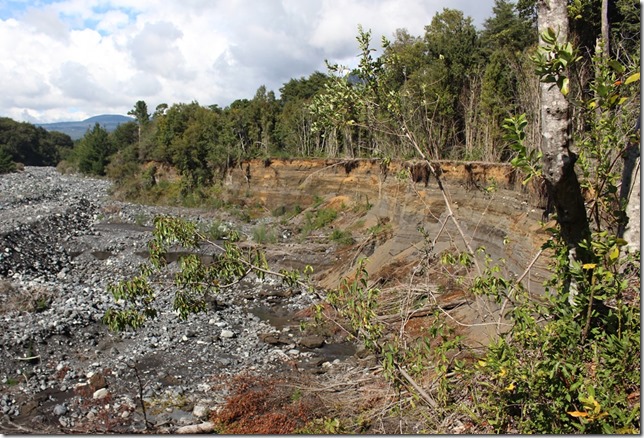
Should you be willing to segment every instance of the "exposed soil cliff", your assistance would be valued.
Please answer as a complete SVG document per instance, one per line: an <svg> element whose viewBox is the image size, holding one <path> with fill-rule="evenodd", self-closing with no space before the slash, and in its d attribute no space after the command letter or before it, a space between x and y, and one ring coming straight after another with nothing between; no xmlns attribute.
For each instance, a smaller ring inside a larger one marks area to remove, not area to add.
<svg viewBox="0 0 644 438"><path fill-rule="evenodd" d="M351 232L357 243L334 254L334 259L317 266L319 285L329 288L335 287L343 276L351 276L360 255L368 257L367 269L372 280L383 284L411 271L425 255L438 254L447 249L465 249L464 241L449 215L444 196L426 164L417 162L392 162L384 166L381 160L257 160L243 162L229 170L225 183L228 200L248 205L259 204L269 211L284 211L311 208L329 208L340 212L332 224L334 229ZM470 246L475 249L483 246L493 260L505 259L504 274L520 277L546 238L540 225L542 201L537 193L522 186L520 176L507 164L440 162L433 164L438 168L451 208ZM477 302L452 284L439 299L446 305L464 302L468 305L455 312L465 322L477 324L496 320L498 309L486 303ZM532 293L541 293L546 271L546 260L541 257L525 277L524 282ZM496 328L490 324L490 331L478 328L467 333L474 341L486 341ZM292 222L303 224L307 215L299 214ZM298 253L292 264L303 264L302 254ZM479 264L485 265L482 256Z"/></svg>
<svg viewBox="0 0 644 438"><path fill-rule="evenodd" d="M379 224L389 224L390 232L386 239L377 245L377 252L387 251L388 256L380 260L373 256L371 267L375 272L387 262L393 262L398 255L413 256L425 240L417 228L423 227L430 238L435 239L435 252L439 252L453 242L463 249L461 238L448 217L446 204L437 182L423 163L409 162L393 162L384 168L379 160L321 160L256 160L243 162L229 170L225 183L226 193L229 200L247 205L260 204L270 211L309 207L315 204L341 210L341 215L334 222L334 226L363 232ZM512 166L502 164L439 162L441 177L454 214L474 248L484 246L493 256L507 258L510 270L521 269L544 240L544 236L538 223L542 212L538 195L525 190ZM415 181L410 185L409 175Z"/></svg>

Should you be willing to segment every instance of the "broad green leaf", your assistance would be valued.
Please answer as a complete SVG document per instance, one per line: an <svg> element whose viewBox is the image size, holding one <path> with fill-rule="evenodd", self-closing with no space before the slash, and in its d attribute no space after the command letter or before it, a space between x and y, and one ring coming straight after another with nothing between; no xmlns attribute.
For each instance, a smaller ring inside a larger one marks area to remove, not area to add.
<svg viewBox="0 0 644 438"><path fill-rule="evenodd" d="M615 261L619 256L619 248L616 246L615 245L609 254L609 258L611 261Z"/></svg>
<svg viewBox="0 0 644 438"><path fill-rule="evenodd" d="M615 71L619 73L623 73L625 70L624 66L620 63L617 61L613 59L614 60L610 60L609 63L610 67Z"/></svg>
<svg viewBox="0 0 644 438"><path fill-rule="evenodd" d="M640 72L638 72L630 76L625 80L624 84L626 84L626 85L640 80Z"/></svg>
<svg viewBox="0 0 644 438"><path fill-rule="evenodd" d="M564 77L561 82L560 88L563 95L566 96L569 94L569 79L566 77Z"/></svg>

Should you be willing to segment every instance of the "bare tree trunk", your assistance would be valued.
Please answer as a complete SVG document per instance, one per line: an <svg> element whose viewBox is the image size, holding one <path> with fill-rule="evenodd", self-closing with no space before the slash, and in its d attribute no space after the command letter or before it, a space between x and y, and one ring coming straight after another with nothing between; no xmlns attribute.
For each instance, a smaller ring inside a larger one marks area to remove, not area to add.
<svg viewBox="0 0 644 438"><path fill-rule="evenodd" d="M639 157L636 159L637 167L634 177L635 176L626 210L627 221L624 238L627 242L627 250L630 252L641 251L640 242L641 231L640 228L641 214L640 178L640 164Z"/></svg>
<svg viewBox="0 0 644 438"><path fill-rule="evenodd" d="M477 143L477 139L480 138L480 132L481 126L480 117L478 112L480 103L481 83L479 74L473 74L469 79L469 86L461 93L460 102L465 114L465 146L462 159L473 160L476 151L479 156L480 154L481 145ZM489 157L483 155L482 159L492 161Z"/></svg>
<svg viewBox="0 0 644 438"><path fill-rule="evenodd" d="M591 235L582 194L574 167L577 156L570 149L570 127L569 104L566 98L557 87L550 83L540 83L541 109L541 148L543 155L543 171L550 201L555 209L562 236L570 249L577 249L580 242ZM550 28L554 29L558 36L558 42L562 43L567 41L569 31L566 0L538 0L538 29L540 34ZM581 257L580 253L572 256Z"/></svg>
<svg viewBox="0 0 644 438"><path fill-rule="evenodd" d="M530 151L540 148L541 123L540 116L540 83L538 78L534 73L534 68L532 62L520 57L514 64L517 78L520 78L517 99L519 103L519 109L517 113L526 113L527 119L532 122L526 126L526 137L525 142L526 148Z"/></svg>
<svg viewBox="0 0 644 438"><path fill-rule="evenodd" d="M638 142L629 142L629 143L623 155L624 161L624 168L622 174L622 184L620 194L620 201L626 203L625 213L618 228L618 236L623 237L627 242L627 250L631 252L640 250L640 217L641 204L640 185L640 146ZM640 120L638 117L636 131L640 130Z"/></svg>
<svg viewBox="0 0 644 438"><path fill-rule="evenodd" d="M602 54L604 59L608 59L610 53L609 34L608 8L608 0L602 0L601 23L601 31L603 43L603 50Z"/></svg>

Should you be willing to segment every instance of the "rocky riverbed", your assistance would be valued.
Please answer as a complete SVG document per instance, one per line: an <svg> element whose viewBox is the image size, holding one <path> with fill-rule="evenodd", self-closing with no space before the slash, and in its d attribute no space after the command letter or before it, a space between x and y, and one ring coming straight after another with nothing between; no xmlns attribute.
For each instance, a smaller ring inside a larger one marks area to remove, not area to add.
<svg viewBox="0 0 644 438"><path fill-rule="evenodd" d="M172 433L180 426L201 422L225 398L225 392L213 390L213 384L246 369L268 374L294 368L317 374L345 366L356 352L352 344L330 344L333 340L301 335L295 315L315 302L316 297L305 290L287 289L278 282L249 278L217 296L208 312L197 314L182 322L171 308L172 287L162 287L159 292L160 312L158 318L136 331L111 333L100 320L113 301L106 285L135 274L144 261L153 218L159 214L172 214L203 222L243 228L249 224L235 223L230 215L221 218L217 212L136 205L113 201L109 196L110 183L106 180L59 174L55 169L27 167L21 172L0 176L0 433L136 432L145 429L140 397L146 401L148 421L155 431ZM284 247L291 258L301 258L288 249L288 233L283 233Z"/></svg>

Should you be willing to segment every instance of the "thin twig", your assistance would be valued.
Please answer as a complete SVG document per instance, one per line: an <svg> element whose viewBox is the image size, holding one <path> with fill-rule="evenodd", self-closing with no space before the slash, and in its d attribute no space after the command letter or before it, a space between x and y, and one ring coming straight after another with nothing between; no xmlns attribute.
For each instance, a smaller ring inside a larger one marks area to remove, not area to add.
<svg viewBox="0 0 644 438"><path fill-rule="evenodd" d="M472 256L473 261L480 276L482 272L476 257L475 253L471 247L462 229L458 220L457 220L451 207L451 203L447 196L447 192L443 185L442 181L439 174L413 138L405 126L402 127L405 132L405 136L411 143L415 149L427 164L432 174L436 179L448 213L448 217L451 219L460 235L467 249Z"/></svg>
<svg viewBox="0 0 644 438"><path fill-rule="evenodd" d="M418 385L415 381L400 365L396 364L397 368L401 374L412 386L431 407L436 409L438 406L434 399Z"/></svg>
<svg viewBox="0 0 644 438"><path fill-rule="evenodd" d="M451 315L450 315L448 311L445 310L439 306L437 306L437 309L459 326L471 328L472 327L481 327L493 325L499 325L501 324L510 326L511 324L497 322L481 323L468 324L460 322Z"/></svg>
<svg viewBox="0 0 644 438"><path fill-rule="evenodd" d="M532 268L543 252L543 248L541 248L536 254L523 272L518 278L514 284L516 285L521 283L521 282L529 272ZM504 314L505 308L508 302L508 301L512 301L512 296L515 290L515 285L509 290L507 295L500 310L498 324L496 325L500 326L500 321L504 318ZM500 330L500 327L497 328L497 334Z"/></svg>
<svg viewBox="0 0 644 438"><path fill-rule="evenodd" d="M288 275L268 269L263 268L252 263L240 257L239 261L244 265L251 269L250 270L277 277L283 279L288 277ZM316 295L318 299L323 299L311 286L311 285L298 279L294 279L294 283L303 287L311 292ZM226 252L225 248L210 240L200 233L196 233L199 238L204 241L212 245L217 249Z"/></svg>
<svg viewBox="0 0 644 438"><path fill-rule="evenodd" d="M29 361L37 359L40 359L40 355L36 355L38 356L24 357L20 357L16 358L16 360L21 361Z"/></svg>
<svg viewBox="0 0 644 438"><path fill-rule="evenodd" d="M462 299L454 302L449 303L445 306L439 306L434 304L410 311L403 316L401 315L387 315L379 317L379 320L386 323L392 323L400 319L400 320L404 322L403 325L409 320L414 318L422 317L434 312L434 310L439 309L443 311L449 310L453 310L455 308L468 303L469 301L466 299ZM449 306L449 309L445 309L443 308Z"/></svg>
<svg viewBox="0 0 644 438"><path fill-rule="evenodd" d="M439 230L439 231L435 237L432 242L432 248L435 248L436 243L438 239L442 233L445 228L447 222L449 218L447 216L443 222L442 221L441 227Z"/></svg>
<svg viewBox="0 0 644 438"><path fill-rule="evenodd" d="M130 368L134 370L134 373L138 383L139 395L139 399L142 410L145 425L145 429L148 430L152 423L148 421L146 410L143 394L143 390L145 386L142 381L139 374L137 365L136 363L132 364L128 363L126 365Z"/></svg>

